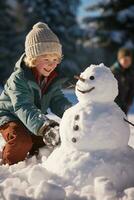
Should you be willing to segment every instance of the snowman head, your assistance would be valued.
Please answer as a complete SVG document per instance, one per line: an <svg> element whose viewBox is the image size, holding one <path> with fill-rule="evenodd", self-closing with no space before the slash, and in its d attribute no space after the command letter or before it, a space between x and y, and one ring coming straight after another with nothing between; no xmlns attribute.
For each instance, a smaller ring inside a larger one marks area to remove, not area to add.
<svg viewBox="0 0 134 200"><path fill-rule="evenodd" d="M79 79L76 84L75 90L77 98L78 98L79 102L83 103L96 102L102 102L102 103L114 101L114 100L118 94L118 88L117 81L109 68L107 67L102 63L103 64L97 65L90 65L85 71L81 73Z"/></svg>

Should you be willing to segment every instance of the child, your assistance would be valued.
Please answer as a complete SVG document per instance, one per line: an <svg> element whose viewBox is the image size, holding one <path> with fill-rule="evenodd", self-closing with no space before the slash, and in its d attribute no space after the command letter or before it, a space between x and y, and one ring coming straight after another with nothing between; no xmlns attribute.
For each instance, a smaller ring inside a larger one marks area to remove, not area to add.
<svg viewBox="0 0 134 200"><path fill-rule="evenodd" d="M61 85L64 80L61 73L57 66L60 62L62 58L62 47L58 38L47 25L47 24L39 22L33 26L33 29L27 34L25 42L25 53L21 57L17 63L14 71L9 78L0 97L0 132L5 140L6 144L3 150L2 155L3 164L7 163L10 165L22 161L26 158L28 152L34 154L39 147L43 147L45 145L54 146L58 144L59 140L58 123L54 121L47 118L46 115L47 109L50 108L53 113L61 118L65 110L71 106L71 103L66 99L61 91Z"/></svg>
<svg viewBox="0 0 134 200"><path fill-rule="evenodd" d="M112 71L115 76L116 80L117 78L118 84L119 94L115 100L116 102L126 114L127 114L130 107L132 103L134 96L134 70L132 64L133 58L131 50L126 48L123 48L119 49L117 57L118 60L117 61L111 68Z"/></svg>

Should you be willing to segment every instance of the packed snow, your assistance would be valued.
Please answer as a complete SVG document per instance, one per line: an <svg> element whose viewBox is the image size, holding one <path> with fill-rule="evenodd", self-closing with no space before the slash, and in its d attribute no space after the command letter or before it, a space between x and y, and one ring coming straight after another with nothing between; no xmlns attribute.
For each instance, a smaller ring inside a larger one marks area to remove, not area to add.
<svg viewBox="0 0 134 200"><path fill-rule="evenodd" d="M130 126L122 119L127 117L126 116L113 101L117 94L117 83L109 69L102 64L97 66L96 65L88 67L80 76L81 80L79 79L76 85L75 91L78 99L78 104L74 92L66 92L65 95L75 102L74 106L65 112L60 124L61 146L55 149L41 148L38 156L27 158L23 161L11 166L5 165L0 165L0 199L3 200L82 200L134 200L134 175L133 171L134 161L134 130L133 126ZM134 123L134 115L133 113L134 107L133 105L127 119ZM0 137L0 157L5 141ZM60 119L51 113L47 116L60 122Z"/></svg>

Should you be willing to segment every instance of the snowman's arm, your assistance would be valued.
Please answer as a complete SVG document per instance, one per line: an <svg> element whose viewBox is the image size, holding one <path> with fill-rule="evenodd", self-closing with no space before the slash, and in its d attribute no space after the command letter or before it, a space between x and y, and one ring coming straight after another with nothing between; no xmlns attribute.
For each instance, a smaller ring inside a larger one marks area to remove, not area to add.
<svg viewBox="0 0 134 200"><path fill-rule="evenodd" d="M126 119L124 118L123 118L125 122L129 123L130 125L134 126L134 124Z"/></svg>

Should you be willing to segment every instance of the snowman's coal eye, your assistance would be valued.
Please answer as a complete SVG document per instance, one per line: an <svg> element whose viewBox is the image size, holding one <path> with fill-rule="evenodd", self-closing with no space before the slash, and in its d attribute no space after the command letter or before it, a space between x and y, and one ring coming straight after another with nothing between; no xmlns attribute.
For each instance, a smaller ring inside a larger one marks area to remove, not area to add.
<svg viewBox="0 0 134 200"><path fill-rule="evenodd" d="M90 76L89 78L90 80L94 80L96 78L94 76Z"/></svg>

